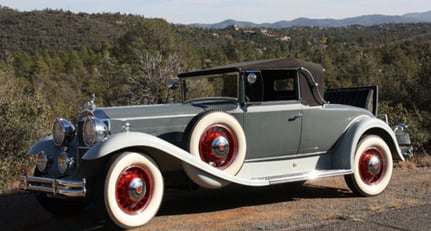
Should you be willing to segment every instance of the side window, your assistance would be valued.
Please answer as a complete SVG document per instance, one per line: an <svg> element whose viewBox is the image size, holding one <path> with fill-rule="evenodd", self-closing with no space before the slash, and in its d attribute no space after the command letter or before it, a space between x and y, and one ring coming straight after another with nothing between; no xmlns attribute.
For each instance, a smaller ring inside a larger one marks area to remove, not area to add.
<svg viewBox="0 0 431 231"><path fill-rule="evenodd" d="M274 80L273 85L274 83L274 91L277 92L290 91L294 92L295 88L294 82L294 78L288 78L284 79L278 79Z"/></svg>
<svg viewBox="0 0 431 231"><path fill-rule="evenodd" d="M296 70L268 70L266 71L262 71L263 78L264 82L264 101L289 100L297 100L298 98L297 93Z"/></svg>
<svg viewBox="0 0 431 231"><path fill-rule="evenodd" d="M260 102L262 101L263 93L263 84L262 77L260 72L248 72L250 73L246 73L245 84L245 93L246 101L249 102Z"/></svg>

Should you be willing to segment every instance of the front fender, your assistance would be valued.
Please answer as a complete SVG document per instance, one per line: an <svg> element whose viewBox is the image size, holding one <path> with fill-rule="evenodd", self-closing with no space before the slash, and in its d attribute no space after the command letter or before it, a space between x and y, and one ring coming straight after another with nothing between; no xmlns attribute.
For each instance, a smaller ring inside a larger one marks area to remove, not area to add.
<svg viewBox="0 0 431 231"><path fill-rule="evenodd" d="M354 158L358 143L363 136L368 134L370 135L372 134L377 135L383 139L388 145L391 151L394 160L404 160L404 157L402 155L394 133L390 127L383 121L374 117L362 116L356 118L349 128L345 132L341 139L337 143L334 149L333 148L334 153L333 164L335 169L351 169L354 164Z"/></svg>
<svg viewBox="0 0 431 231"><path fill-rule="evenodd" d="M32 155L40 153L42 151L44 151L46 153L57 153L58 151L58 147L54 144L52 136L52 134L41 139L30 147L30 148L27 152L28 155Z"/></svg>
<svg viewBox="0 0 431 231"><path fill-rule="evenodd" d="M207 164L183 149L158 137L149 134L136 132L128 132L126 133L120 133L113 135L106 140L98 143L86 152L82 158L85 160L95 160L111 154L112 153L129 148L144 147L155 149L159 151L163 155L168 155L177 159L182 162L195 167L200 170L200 174L210 178L214 177L231 182L244 185L259 186L269 185L269 181L264 179L260 180L252 179L247 179L228 174Z"/></svg>

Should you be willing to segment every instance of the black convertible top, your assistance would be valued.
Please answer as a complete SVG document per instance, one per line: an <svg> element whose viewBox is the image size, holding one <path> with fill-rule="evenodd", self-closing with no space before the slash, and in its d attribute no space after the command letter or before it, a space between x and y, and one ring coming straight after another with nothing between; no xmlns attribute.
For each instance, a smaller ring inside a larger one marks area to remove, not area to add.
<svg viewBox="0 0 431 231"><path fill-rule="evenodd" d="M189 72L179 74L178 78L184 78L202 75L207 75L228 72L242 72L249 71L272 70L298 70L301 75L300 81L301 87L301 99L304 104L311 105L317 105L325 103L322 97L323 88L324 74L323 67L319 64L314 63L287 57L287 58L268 59L255 61L237 63L213 68Z"/></svg>
<svg viewBox="0 0 431 231"><path fill-rule="evenodd" d="M317 78L323 78L323 69L321 65L316 63L308 62L301 60L287 57L287 58L268 59L255 61L243 62L221 66L213 68L200 70L196 71L182 73L177 76L181 78L209 74L224 72L233 71L261 70L274 69L298 69L302 67L307 69L311 71L317 80Z"/></svg>

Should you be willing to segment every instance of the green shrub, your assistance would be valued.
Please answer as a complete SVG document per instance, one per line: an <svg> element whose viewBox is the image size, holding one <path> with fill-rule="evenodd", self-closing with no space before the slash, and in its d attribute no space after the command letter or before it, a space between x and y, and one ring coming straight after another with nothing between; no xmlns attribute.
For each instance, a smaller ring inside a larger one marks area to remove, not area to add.
<svg viewBox="0 0 431 231"><path fill-rule="evenodd" d="M16 82L6 81L5 76L0 73L0 80L3 80L4 85L1 86L0 93L0 182L0 191L6 189L8 185L17 180L19 174L29 169L30 165L30 160L26 154L28 149L42 134L42 128L46 127L47 121L47 113L46 106L36 97L29 94L25 94L23 86Z"/></svg>
<svg viewBox="0 0 431 231"><path fill-rule="evenodd" d="M395 126L399 123L403 123L408 125L408 129L414 148L416 152L423 152L424 145L427 141L431 139L430 133L428 131L430 115L428 112L417 110L409 110L401 103L394 105L390 105L386 102L379 102L379 113L386 114L388 115L389 123L391 126Z"/></svg>

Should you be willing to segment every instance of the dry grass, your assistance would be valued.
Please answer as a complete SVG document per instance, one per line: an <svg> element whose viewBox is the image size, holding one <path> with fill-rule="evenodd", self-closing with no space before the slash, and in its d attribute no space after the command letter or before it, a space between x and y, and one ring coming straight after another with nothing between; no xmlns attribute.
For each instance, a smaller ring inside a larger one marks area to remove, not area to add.
<svg viewBox="0 0 431 231"><path fill-rule="evenodd" d="M413 169L417 168L417 163L411 160L404 160L406 161L399 162L394 166L402 169Z"/></svg>
<svg viewBox="0 0 431 231"><path fill-rule="evenodd" d="M380 211L386 209L386 205L384 204L371 204L369 205L368 206L368 211L375 211L373 212Z"/></svg>
<svg viewBox="0 0 431 231"><path fill-rule="evenodd" d="M362 219L354 216L344 215L341 214L337 212L335 213L331 213L326 216L325 216L324 220L350 220L358 222L364 221Z"/></svg>
<svg viewBox="0 0 431 231"><path fill-rule="evenodd" d="M412 159L406 160L402 162L397 163L395 166L403 169L414 169L418 167L431 167L431 155L427 153L418 153L420 154L416 154Z"/></svg>
<svg viewBox="0 0 431 231"><path fill-rule="evenodd" d="M416 161L418 167L431 167L431 155L427 154L429 153L424 153L419 155L417 155L412 159Z"/></svg>

